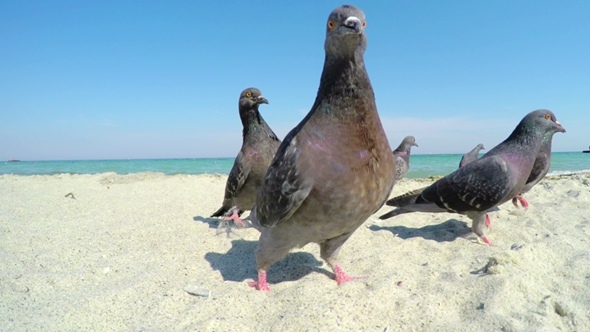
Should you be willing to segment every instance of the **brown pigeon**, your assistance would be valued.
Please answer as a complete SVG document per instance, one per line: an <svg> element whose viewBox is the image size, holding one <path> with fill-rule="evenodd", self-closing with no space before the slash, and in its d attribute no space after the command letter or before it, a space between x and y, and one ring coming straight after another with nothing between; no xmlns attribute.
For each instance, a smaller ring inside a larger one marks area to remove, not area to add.
<svg viewBox="0 0 590 332"><path fill-rule="evenodd" d="M291 249L313 242L320 244L320 255L332 269L338 285L354 279L345 274L336 259L343 244L362 223L382 206L392 190L395 179L395 162L377 111L374 94L363 60L366 44L365 28L366 24L364 12L355 7L346 5L337 8L329 15L326 25L325 62L316 99L309 113L285 138L269 168L251 214L252 224L261 231L256 253L258 269L258 280L249 284L257 289L268 291L266 272L272 264L284 258Z"/></svg>
<svg viewBox="0 0 590 332"><path fill-rule="evenodd" d="M242 226L247 226L239 216L246 210L250 210L255 203L257 190L261 185L268 168L281 142L261 116L258 109L260 104L268 104L268 100L264 98L259 90L255 88L247 88L240 94L239 105L239 112L243 127L243 143L241 149L236 158L226 183L224 198L222 205L211 217L218 217L223 216L227 220L231 220Z"/></svg>
<svg viewBox="0 0 590 332"><path fill-rule="evenodd" d="M565 132L564 128L557 121L554 114L547 110L536 110L525 116L507 139L492 149L482 157L460 168L429 186L388 200L387 205L399 207L381 216L380 219L386 219L400 214L412 212L451 212L465 215L472 219L472 230L487 244L492 245L484 234L483 229L486 222L486 212L513 198L522 191L532 170L537 156L542 147L544 138L548 133Z"/></svg>
<svg viewBox="0 0 590 332"><path fill-rule="evenodd" d="M396 162L396 182L405 177L410 167L410 155L412 146L419 147L413 136L406 136L397 148L393 152Z"/></svg>

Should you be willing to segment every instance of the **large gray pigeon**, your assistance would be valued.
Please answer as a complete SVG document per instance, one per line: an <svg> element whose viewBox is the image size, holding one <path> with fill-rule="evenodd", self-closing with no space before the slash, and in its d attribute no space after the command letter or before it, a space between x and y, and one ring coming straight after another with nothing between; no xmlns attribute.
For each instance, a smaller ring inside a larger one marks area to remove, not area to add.
<svg viewBox="0 0 590 332"><path fill-rule="evenodd" d="M257 191L261 184L268 168L280 144L280 140L263 119L258 110L260 104L268 104L268 100L264 98L259 90L255 88L247 88L240 94L239 105L239 112L243 127L243 144L236 158L226 183L224 198L222 205L211 217L225 216L225 220L232 220L243 227L247 225L239 218L244 210L250 210L255 203Z"/></svg>
<svg viewBox="0 0 590 332"><path fill-rule="evenodd" d="M309 113L285 138L269 168L251 214L252 223L261 233L256 252L259 279L249 284L259 290L269 291L266 272L272 264L284 258L291 249L313 242L320 244L320 255L332 269L338 284L355 279L345 274L336 259L342 245L363 222L383 205L394 185L395 161L376 108L374 93L365 66L363 57L366 46L366 37L364 33L366 22L364 13L356 7L346 5L337 8L330 14L326 25L325 62L316 99Z"/></svg>
<svg viewBox="0 0 590 332"><path fill-rule="evenodd" d="M552 138L555 133L555 131L549 132L544 136L542 145L539 153L536 159L532 170L526 182L525 186L519 195L513 198L512 202L518 209L518 203L519 201L524 208L528 208L529 204L525 198L524 199L524 194L528 191L545 177L549 170L551 161L551 152Z"/></svg>
<svg viewBox="0 0 590 332"><path fill-rule="evenodd" d="M479 158L479 152L483 149L485 150L484 145L480 143L473 149L464 155L461 160L460 163L459 167L462 167L467 164Z"/></svg>
<svg viewBox="0 0 590 332"><path fill-rule="evenodd" d="M406 175L410 167L410 155L412 146L419 147L413 136L406 136L401 143L393 152L396 162L396 180L398 181Z"/></svg>
<svg viewBox="0 0 590 332"><path fill-rule="evenodd" d="M487 244L492 245L484 234L483 227L486 222L486 212L513 198L522 191L531 172L536 158L543 144L543 139L548 133L565 131L552 112L547 110L536 110L525 116L507 139L492 149L482 157L460 168L429 186L394 198L387 201L387 205L399 207L380 217L382 219L409 212L452 212L465 215L472 219L472 230Z"/></svg>

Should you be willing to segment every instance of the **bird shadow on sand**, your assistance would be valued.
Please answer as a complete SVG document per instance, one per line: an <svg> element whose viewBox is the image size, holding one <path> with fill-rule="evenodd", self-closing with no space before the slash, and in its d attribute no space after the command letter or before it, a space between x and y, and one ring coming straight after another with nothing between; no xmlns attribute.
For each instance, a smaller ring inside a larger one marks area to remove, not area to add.
<svg viewBox="0 0 590 332"><path fill-rule="evenodd" d="M225 253L220 253L212 252L206 253L204 258L210 263L212 269L219 271L225 281L232 281L241 282L247 280L257 280L257 266L255 256L257 241L233 240L231 248ZM333 279L333 274L322 268L323 262L316 259L312 254L303 252L295 252L287 255L286 258L275 264L268 270L268 283L274 284L286 281L293 281L298 280L313 272L322 273Z"/></svg>
<svg viewBox="0 0 590 332"><path fill-rule="evenodd" d="M368 227L373 231L390 231L395 236L404 239L408 239L418 237L439 242L453 242L456 238L471 232L471 228L465 222L454 219L450 219L438 225L430 225L419 228L414 228L402 226L382 226L374 224Z"/></svg>
<svg viewBox="0 0 590 332"><path fill-rule="evenodd" d="M219 227L220 221L218 218L212 217L195 216L193 219L195 221L201 222L207 224L208 224L209 228L216 229Z"/></svg>
<svg viewBox="0 0 590 332"><path fill-rule="evenodd" d="M208 224L209 228L217 229L219 228L221 223L229 223L232 228L238 228L236 229L245 228L243 227L234 225L233 221L227 221L227 222L220 218L214 217L210 217L196 216L192 218L194 219L192 220L200 222L207 224ZM242 219L247 225L247 227L252 227L251 223L250 222L250 218L249 216L247 217Z"/></svg>
<svg viewBox="0 0 590 332"><path fill-rule="evenodd" d="M229 237L237 237L241 238L241 235L239 234L239 230L251 227L253 226L246 220L248 219L243 219L247 224L246 228L240 225L236 225L233 221L228 221L221 218L196 216L192 218L194 221L201 222L208 225L212 229L216 229L216 235L226 234L228 238Z"/></svg>

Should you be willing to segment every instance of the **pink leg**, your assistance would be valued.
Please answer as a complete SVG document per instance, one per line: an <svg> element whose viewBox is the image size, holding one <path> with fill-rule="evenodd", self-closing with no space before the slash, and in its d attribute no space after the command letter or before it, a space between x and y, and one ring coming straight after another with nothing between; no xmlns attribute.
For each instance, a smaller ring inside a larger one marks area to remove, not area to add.
<svg viewBox="0 0 590 332"><path fill-rule="evenodd" d="M258 269L258 281L254 281L247 283L250 285L249 286L253 287L258 290L267 292L271 290L270 289L267 283L266 271L262 269Z"/></svg>
<svg viewBox="0 0 590 332"><path fill-rule="evenodd" d="M518 201L518 196L517 196L513 198L512 201L513 205L517 208L519 208Z"/></svg>
<svg viewBox="0 0 590 332"><path fill-rule="evenodd" d="M234 210L231 216L227 217L224 218L227 220L233 220L235 224L237 224L243 227L245 227L247 226L245 222L241 219L240 218L238 214L238 210Z"/></svg>
<svg viewBox="0 0 590 332"><path fill-rule="evenodd" d="M519 195L516 197L520 202L521 204L525 209L529 207L529 203L528 202L525 198L524 195Z"/></svg>
<svg viewBox="0 0 590 332"><path fill-rule="evenodd" d="M338 285L340 285L346 282L347 282L359 279L357 278L351 277L347 275L339 265L335 265L334 268L335 279Z"/></svg>
<svg viewBox="0 0 590 332"><path fill-rule="evenodd" d="M492 246L493 246L493 245L486 236L483 236L481 237L482 239L487 245Z"/></svg>
<svg viewBox="0 0 590 332"><path fill-rule="evenodd" d="M491 219L488 214L486 214L485 225L485 226L489 228L490 226L491 228Z"/></svg>

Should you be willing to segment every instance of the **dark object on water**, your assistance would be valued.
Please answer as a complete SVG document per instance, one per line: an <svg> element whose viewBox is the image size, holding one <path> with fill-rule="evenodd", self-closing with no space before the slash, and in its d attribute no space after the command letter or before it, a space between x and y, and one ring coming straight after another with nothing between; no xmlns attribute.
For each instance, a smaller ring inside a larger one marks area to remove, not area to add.
<svg viewBox="0 0 590 332"><path fill-rule="evenodd" d="M10 160L7 161L9 162L20 162L20 160L14 159Z"/></svg>
<svg viewBox="0 0 590 332"><path fill-rule="evenodd" d="M590 153L590 145L588 150L583 150L583 153Z"/></svg>

